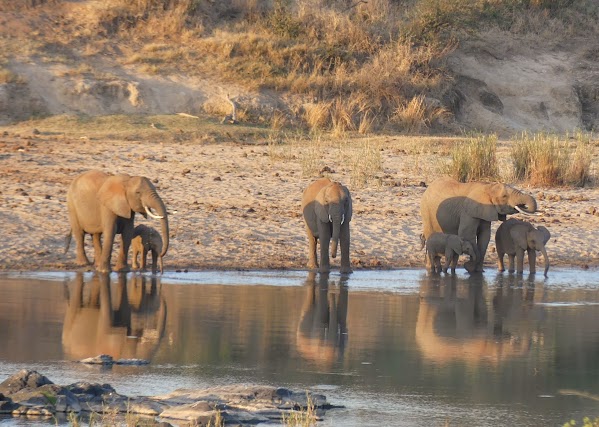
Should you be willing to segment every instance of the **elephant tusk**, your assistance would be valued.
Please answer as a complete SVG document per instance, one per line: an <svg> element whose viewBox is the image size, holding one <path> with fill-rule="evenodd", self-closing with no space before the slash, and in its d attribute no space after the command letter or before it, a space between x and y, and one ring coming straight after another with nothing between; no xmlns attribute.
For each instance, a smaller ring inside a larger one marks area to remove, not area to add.
<svg viewBox="0 0 599 427"><path fill-rule="evenodd" d="M329 222L333 222L331 215L329 215Z"/></svg>
<svg viewBox="0 0 599 427"><path fill-rule="evenodd" d="M341 220L341 226L344 222L345 217L343 214Z"/></svg>
<svg viewBox="0 0 599 427"><path fill-rule="evenodd" d="M148 207L144 205L144 208L146 212L148 215L149 216L154 219L162 219L165 217L157 215L156 215L152 213Z"/></svg>
<svg viewBox="0 0 599 427"><path fill-rule="evenodd" d="M541 214L539 213L531 213L527 212L522 209L517 205L513 207L522 214L530 216L538 216Z"/></svg>

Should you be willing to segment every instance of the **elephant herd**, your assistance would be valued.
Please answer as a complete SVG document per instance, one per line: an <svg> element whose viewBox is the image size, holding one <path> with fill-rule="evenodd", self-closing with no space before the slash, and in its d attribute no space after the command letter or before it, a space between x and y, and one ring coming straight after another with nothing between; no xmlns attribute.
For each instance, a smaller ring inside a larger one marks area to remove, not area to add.
<svg viewBox="0 0 599 427"><path fill-rule="evenodd" d="M518 213L534 215L537 210L536 199L506 184L477 182L461 183L450 178L439 178L429 185L421 198L421 214L423 226L422 243L427 249L431 271L441 271L440 254L445 256L444 273L450 266L454 274L459 255L466 252L471 258L463 265L469 273L481 272L488 244L491 237L491 221L504 221L497 230L496 237L499 271L504 269L503 258L506 253L509 258L509 271L513 273L516 256L518 274L522 273L524 251L528 254L530 272L535 273L536 250L542 252L545 260L545 275L549 267L545 245L551 236L545 227L536 228L527 222L514 219L506 220L507 215ZM90 265L84 249L84 234L92 234L95 268L101 272L109 272L112 247L115 235L120 233L122 242L115 267L117 271L127 269L128 248L133 247L133 268L139 268L137 256L142 253L141 267L145 268L145 259L148 251L152 252L154 272L159 256L162 273L162 258L169 248L169 227L167 209L149 178L124 174L110 175L95 169L77 176L68 188L67 201L71 229L67 237L67 250L72 235L76 243L77 265ZM330 271L329 248L331 257L336 258L339 244L341 254L340 273L350 273L350 222L352 218L352 199L348 188L327 178L320 178L309 185L303 193L301 205L309 246L307 267L323 273ZM159 220L161 224L160 233L148 226L133 226L136 213ZM320 264L317 255L318 243L320 247Z"/></svg>

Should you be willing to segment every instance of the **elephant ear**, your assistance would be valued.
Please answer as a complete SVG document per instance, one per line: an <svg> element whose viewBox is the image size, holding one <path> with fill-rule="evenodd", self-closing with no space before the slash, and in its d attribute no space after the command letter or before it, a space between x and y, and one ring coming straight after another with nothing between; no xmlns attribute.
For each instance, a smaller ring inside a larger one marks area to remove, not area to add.
<svg viewBox="0 0 599 427"><path fill-rule="evenodd" d="M487 184L477 183L472 190L465 197L464 204L464 210L469 216L491 222L499 220L499 214L494 204L493 195L503 189L503 185L499 183L493 184Z"/></svg>
<svg viewBox="0 0 599 427"><path fill-rule="evenodd" d="M538 226L537 228L543 235L543 244L546 244L549 240L551 236L550 232L549 231L546 227L542 226Z"/></svg>
<svg viewBox="0 0 599 427"><path fill-rule="evenodd" d="M528 242L527 237L529 229L521 226L513 226L510 230L510 235L515 245L520 248L524 250L528 249Z"/></svg>
<svg viewBox="0 0 599 427"><path fill-rule="evenodd" d="M327 207L327 203L325 198L327 186L319 191L315 199L314 204L314 210L319 221L324 222L329 222L329 216Z"/></svg>
<svg viewBox="0 0 599 427"><path fill-rule="evenodd" d="M447 246L454 252L461 255L462 251L463 239L456 235L451 235L447 240Z"/></svg>
<svg viewBox="0 0 599 427"><path fill-rule="evenodd" d="M352 202L351 195L347 187L343 186L343 190L344 190L346 196L345 207L345 221L349 222L350 220L351 222L353 208L352 207Z"/></svg>
<svg viewBox="0 0 599 427"><path fill-rule="evenodd" d="M131 218L131 208L127 200L126 192L124 183L125 177L123 176L114 176L108 178L98 191L98 197L101 203L107 208L120 217L127 218L127 219Z"/></svg>

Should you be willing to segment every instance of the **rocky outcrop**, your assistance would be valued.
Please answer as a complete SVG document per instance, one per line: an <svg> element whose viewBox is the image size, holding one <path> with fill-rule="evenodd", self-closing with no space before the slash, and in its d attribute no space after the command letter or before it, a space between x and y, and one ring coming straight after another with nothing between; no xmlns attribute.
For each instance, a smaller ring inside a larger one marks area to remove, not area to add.
<svg viewBox="0 0 599 427"><path fill-rule="evenodd" d="M118 394L110 384L95 384L83 382L63 386L57 385L36 371L22 370L0 384L0 414L11 414L15 416L53 416L58 413L84 413L136 415L167 420L191 422L195 425L206 425L218 416L225 424L248 425L280 421L283 415L291 411L306 409L310 400L316 411L316 417L322 418L325 410L333 408L323 395L304 392L297 392L282 388L267 386L245 385L234 385L197 390L180 389L167 395L150 397L130 397Z"/></svg>

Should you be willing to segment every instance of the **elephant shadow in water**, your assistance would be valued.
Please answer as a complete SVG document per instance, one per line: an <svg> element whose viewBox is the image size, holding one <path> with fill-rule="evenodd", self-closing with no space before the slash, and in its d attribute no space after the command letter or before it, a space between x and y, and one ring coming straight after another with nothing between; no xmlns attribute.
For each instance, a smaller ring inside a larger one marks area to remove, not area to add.
<svg viewBox="0 0 599 427"><path fill-rule="evenodd" d="M420 285L420 302L416 325L415 339L424 359L439 364L462 362L473 365L483 363L498 364L507 359L524 355L530 350L530 339L508 331L504 324L507 320L501 313L507 302L499 300L494 303L490 313L485 296L487 286L484 277L477 275L464 279L453 276L427 276L422 279Z"/></svg>
<svg viewBox="0 0 599 427"><path fill-rule="evenodd" d="M119 274L116 283L111 285L110 274L97 273L88 278L82 273L77 273L76 278L66 287L67 307L64 321L62 337L63 350L66 357L72 360L78 360L103 354L111 355L114 359L138 359L151 360L164 334L167 308L166 303L160 291L160 279L156 277L133 276L128 280L126 274Z"/></svg>
<svg viewBox="0 0 599 427"><path fill-rule="evenodd" d="M338 283L331 280L328 273L320 273L310 272L305 282L304 291L304 300L296 333L296 346L301 357L321 367L331 367L336 362L342 360L347 340L348 276L342 275Z"/></svg>

